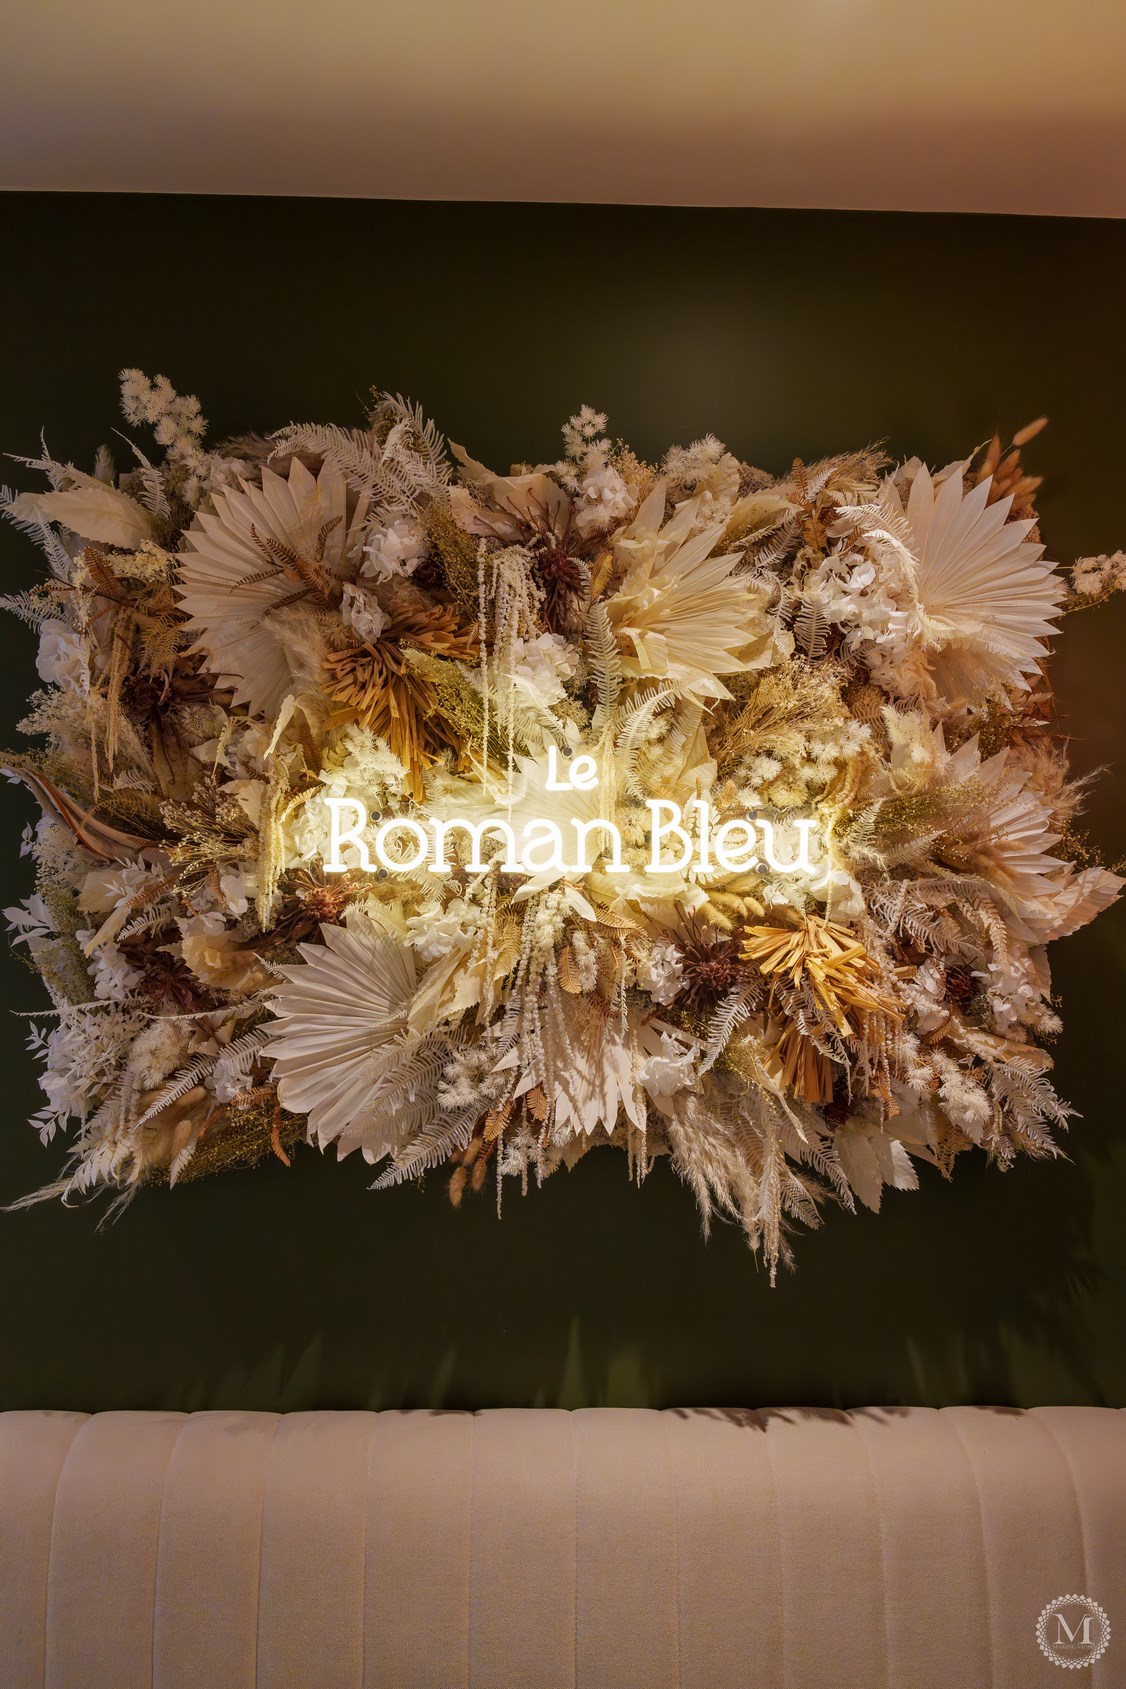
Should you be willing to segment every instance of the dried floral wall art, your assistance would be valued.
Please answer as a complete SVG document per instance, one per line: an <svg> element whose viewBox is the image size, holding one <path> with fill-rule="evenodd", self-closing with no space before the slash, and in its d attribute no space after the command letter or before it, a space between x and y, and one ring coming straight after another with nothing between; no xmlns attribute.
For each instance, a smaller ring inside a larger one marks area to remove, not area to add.
<svg viewBox="0 0 1126 1689"><path fill-rule="evenodd" d="M1126 580L1126 554L1084 559L1065 572L1045 558L1022 452L1040 424L936 471L861 449L771 477L707 437L650 465L607 434L605 418L585 408L565 426L560 461L497 475L444 439L412 404L378 393L363 427L293 426L208 447L198 401L130 370L121 378L125 419L140 436L121 468L102 450L91 472L40 457L48 490L4 494L6 514L45 551L49 577L4 603L37 631L40 689L22 726L37 747L5 757L44 812L25 838L36 890L7 917L54 1005L29 1020L47 1102L34 1121L44 1141L67 1139L66 1170L38 1196L133 1192L315 1147L362 1154L385 1187L442 1169L454 1202L488 1183L529 1182L613 1145L638 1181L665 1155L710 1217L734 1216L773 1273L825 1201L878 1208L883 1188L915 1189L920 1161L949 1174L960 1153L1053 1155L1070 1112L1048 1081L1054 1010L1046 948L1108 907L1123 882L1088 857L1044 669L1061 614L1096 603Z"/></svg>

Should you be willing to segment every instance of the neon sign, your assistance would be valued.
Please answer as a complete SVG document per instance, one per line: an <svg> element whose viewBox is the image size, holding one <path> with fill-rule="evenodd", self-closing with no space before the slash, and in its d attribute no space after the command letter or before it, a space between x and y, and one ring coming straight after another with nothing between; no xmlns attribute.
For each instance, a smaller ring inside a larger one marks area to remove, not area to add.
<svg viewBox="0 0 1126 1689"><path fill-rule="evenodd" d="M642 867L624 860L620 828L611 819L574 817L564 824L541 816L524 821L519 831L502 812L477 821L465 816L393 817L380 820L368 839L369 813L363 800L353 797L325 796L330 819L330 843L324 871L339 874L355 868L368 872L449 874L451 839L458 839L469 846L468 868L480 872L497 859L495 849L487 861L482 854L486 842L502 847L501 867L505 873L586 875L600 856L602 871L610 874L643 873L652 876L748 872L761 867L782 874L816 874L817 866L810 853L819 826L815 818L788 817L785 824L797 834L796 848L785 859L779 855L775 823L759 815L730 818L716 826L711 804L706 798L690 798L684 807L669 798L645 799L650 818L648 859ZM546 791L595 791L600 780L593 756L575 755L562 778L555 746L549 747Z"/></svg>

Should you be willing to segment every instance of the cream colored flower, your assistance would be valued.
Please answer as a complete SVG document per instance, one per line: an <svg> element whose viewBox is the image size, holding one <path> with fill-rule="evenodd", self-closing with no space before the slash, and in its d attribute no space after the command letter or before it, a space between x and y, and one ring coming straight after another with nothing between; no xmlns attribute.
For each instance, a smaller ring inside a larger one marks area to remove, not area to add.
<svg viewBox="0 0 1126 1689"><path fill-rule="evenodd" d="M955 786L973 779L985 792L973 835L964 841L971 865L996 888L1006 909L1006 922L1013 934L1025 942L1042 945L1073 933L1116 900L1124 881L1103 868L1077 869L1074 864L1051 853L1061 837L1057 808L1035 783L1033 770L1013 763L1008 749L982 761L976 736L947 757L939 733L935 735L943 760L942 783Z"/></svg>
<svg viewBox="0 0 1126 1689"><path fill-rule="evenodd" d="M637 493L634 487L626 483L619 471L611 466L585 475L580 483L578 498L575 505L574 521L578 531L585 539L625 520L637 504Z"/></svg>
<svg viewBox="0 0 1126 1689"><path fill-rule="evenodd" d="M342 473L327 462L316 477L294 456L285 479L264 466L260 486L243 480L240 489L215 493L210 511L199 511L185 537L188 549L181 553L179 584L182 606L210 672L234 684L234 702L247 704L254 713L273 718L287 695L297 689L286 641L289 607L326 608L339 604L343 581L353 578L359 565L367 500L353 501Z"/></svg>
<svg viewBox="0 0 1126 1689"><path fill-rule="evenodd" d="M360 573L376 583L411 575L426 552L426 535L417 523L407 518L399 518L392 523L373 532L363 548L364 561Z"/></svg>
<svg viewBox="0 0 1126 1689"><path fill-rule="evenodd" d="M253 951L242 947L233 932L227 928L220 912L210 912L182 919L180 947L182 958L202 985L241 994L257 991L267 982L268 975Z"/></svg>
<svg viewBox="0 0 1126 1689"><path fill-rule="evenodd" d="M39 630L40 641L36 662L37 672L42 680L84 697L89 691L89 661L82 635L62 619L53 618L41 623Z"/></svg>
<svg viewBox="0 0 1126 1689"><path fill-rule="evenodd" d="M436 1116L432 1079L412 1067L424 1034L409 1027L408 1016L416 986L415 954L399 935L379 928L365 913L353 910L346 927L322 926L323 943L298 945L303 962L280 969L285 981L272 992L271 1007L277 1019L267 1046L283 1107L308 1116L310 1136L323 1148L334 1140L342 1157L358 1147L366 1160L373 1163Z"/></svg>
<svg viewBox="0 0 1126 1689"><path fill-rule="evenodd" d="M1000 688L1028 689L1025 676L1035 671L1047 650L1042 640L1052 634L1066 586L1043 555L1043 546L1026 538L1034 525L1032 521L1008 521L1012 497L988 503L991 482L986 480L965 494L958 465L937 485L925 465L916 470L905 507L892 481L884 483L883 501L894 516L905 517L916 566L915 584L922 640L930 652L930 670L937 689L952 706L977 701Z"/></svg>
<svg viewBox="0 0 1126 1689"><path fill-rule="evenodd" d="M777 631L767 613L768 592L745 573L736 573L742 563L741 554L715 553L728 521L713 522L696 531L701 499L688 499L664 524L665 484L660 481L642 504L633 522L613 538L614 559L625 570L617 590L604 603L623 652L623 668L628 675L667 677L698 697L727 698L731 695L718 676L769 666L780 651L793 647L791 636Z"/></svg>

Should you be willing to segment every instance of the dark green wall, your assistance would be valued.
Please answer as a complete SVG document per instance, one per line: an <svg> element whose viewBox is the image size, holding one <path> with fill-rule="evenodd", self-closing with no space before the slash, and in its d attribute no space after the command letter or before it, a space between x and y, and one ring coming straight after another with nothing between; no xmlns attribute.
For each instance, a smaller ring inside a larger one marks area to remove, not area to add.
<svg viewBox="0 0 1126 1689"><path fill-rule="evenodd" d="M43 425L53 454L85 463L116 422L116 371L135 364L200 395L215 437L299 419L353 421L371 382L415 395L453 437L490 465L555 456L560 423L584 400L609 411L613 428L649 456L710 429L765 468L876 440L941 463L1047 410L1053 426L1036 446L1045 536L1058 558L1126 546L1124 224L920 216L261 200L6 195L0 446L32 455ZM1126 918L1120 909L1055 952L1067 1029L1058 1048L1058 1080L1084 1116L1069 1135L1070 1162L1025 1164L1003 1177L964 1157L951 1184L925 1169L919 1195L888 1195L882 1216L828 1214L821 1233L798 1238L798 1270L773 1291L732 1228L702 1241L691 1197L662 1166L636 1191L621 1156L601 1152L524 1200L509 1190L501 1223L488 1197L451 1212L443 1182L373 1195L364 1165L316 1156L144 1196L101 1233L93 1208L0 1215L0 1407L469 1405L619 1403L1126 1402L1126 1143L1122 1127ZM1107 764L1089 813L1093 835L1109 860L1125 852L1126 602L1072 620L1060 642L1055 677L1078 768ZM20 1020L4 1018L0 1200L46 1182L61 1160L24 1123L39 1098ZM1 627L0 710L8 739L33 676L32 637L14 621ZM0 813L3 902L28 889L16 845L32 806L12 789ZM0 538L5 585L25 584L36 566L32 547L9 531ZM17 961L2 961L3 1007L34 1007L40 991Z"/></svg>

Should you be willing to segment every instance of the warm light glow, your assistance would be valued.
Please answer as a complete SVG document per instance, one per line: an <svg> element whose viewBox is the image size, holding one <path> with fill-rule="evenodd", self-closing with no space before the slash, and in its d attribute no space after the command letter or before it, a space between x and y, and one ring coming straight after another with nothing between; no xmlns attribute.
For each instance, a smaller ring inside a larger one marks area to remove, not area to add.
<svg viewBox="0 0 1126 1689"><path fill-rule="evenodd" d="M437 875L448 874L450 835L462 835L469 845L468 868L479 872L489 865L483 854L486 839L496 841L505 873L539 875L546 872L586 875L600 856L603 871L617 875L630 872L619 827L611 820L574 817L564 824L539 816L525 821L519 832L502 814L475 821L463 816L381 819L368 840L369 813L362 798L324 797L330 816L330 840L325 872L340 873L357 868L366 872L412 873L424 868ZM761 868L784 874L814 874L813 839L820 840L816 819L797 816L786 822L797 832L797 847L787 860L779 855L775 822L759 816L732 817L715 826L710 801L693 797L684 809L673 799L646 799L650 819L648 859L634 870L650 876L747 872ZM575 757L567 778L561 776L554 750L549 755L547 791L592 790L598 785L598 767L591 756ZM404 853L394 842L405 834L411 843Z"/></svg>

